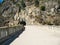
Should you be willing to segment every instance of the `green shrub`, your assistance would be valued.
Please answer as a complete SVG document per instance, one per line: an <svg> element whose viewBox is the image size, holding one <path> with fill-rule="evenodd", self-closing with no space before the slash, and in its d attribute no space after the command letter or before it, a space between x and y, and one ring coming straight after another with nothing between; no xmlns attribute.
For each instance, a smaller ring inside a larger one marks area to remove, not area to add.
<svg viewBox="0 0 60 45"><path fill-rule="evenodd" d="M45 6L41 6L40 9L43 11L45 11Z"/></svg>
<svg viewBox="0 0 60 45"><path fill-rule="evenodd" d="M21 7L23 10L26 6L24 0L22 0L21 3Z"/></svg>
<svg viewBox="0 0 60 45"><path fill-rule="evenodd" d="M35 0L35 6L38 7L39 5L39 1L37 0Z"/></svg>

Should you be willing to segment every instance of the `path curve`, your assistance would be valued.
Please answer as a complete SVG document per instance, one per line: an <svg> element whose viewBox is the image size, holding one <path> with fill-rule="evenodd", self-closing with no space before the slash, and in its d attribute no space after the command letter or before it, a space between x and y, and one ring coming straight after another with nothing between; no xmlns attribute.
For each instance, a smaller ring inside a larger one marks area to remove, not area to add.
<svg viewBox="0 0 60 45"><path fill-rule="evenodd" d="M27 25L29 26L25 26L25 30L18 38L13 41L10 45L60 45L60 27L56 27L52 26L54 27L50 26L41 26L31 25Z"/></svg>

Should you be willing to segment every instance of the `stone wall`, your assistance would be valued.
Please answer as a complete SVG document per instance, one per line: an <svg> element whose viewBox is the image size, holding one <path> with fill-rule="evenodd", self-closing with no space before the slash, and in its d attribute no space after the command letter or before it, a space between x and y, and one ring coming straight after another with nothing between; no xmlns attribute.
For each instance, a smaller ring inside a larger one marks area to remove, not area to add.
<svg viewBox="0 0 60 45"><path fill-rule="evenodd" d="M12 34L12 36L16 33L24 30L24 27L22 25L20 26L9 27L5 26L6 27L0 27L0 43L7 39L8 39L8 36L9 38Z"/></svg>

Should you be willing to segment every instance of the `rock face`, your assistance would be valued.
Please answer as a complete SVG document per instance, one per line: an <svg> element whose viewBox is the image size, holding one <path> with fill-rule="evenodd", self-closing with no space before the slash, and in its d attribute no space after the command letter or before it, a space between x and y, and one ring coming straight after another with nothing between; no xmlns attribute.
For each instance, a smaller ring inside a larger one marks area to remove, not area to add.
<svg viewBox="0 0 60 45"><path fill-rule="evenodd" d="M15 6L17 5L13 3L16 3L18 1L16 0L11 1L13 0L6 0L1 4L0 5L0 15L5 18L4 19L3 23L4 21L3 26L7 25L5 26L8 26L11 22L11 20L13 20L12 23L14 22L14 17L16 13L17 12L18 12L19 7ZM3 19L2 17L1 21Z"/></svg>
<svg viewBox="0 0 60 45"><path fill-rule="evenodd" d="M29 24L42 24L55 25L60 25L60 19L59 21L60 16L60 12L59 9L60 11L60 6L58 2L56 1L54 1L50 0L52 1L39 1L39 7L36 7L34 4L34 3L31 5L26 5L26 6L25 10L20 12L21 15L23 15L21 18L26 20L26 23ZM34 2L34 1L33 0L33 2Z"/></svg>
<svg viewBox="0 0 60 45"><path fill-rule="evenodd" d="M51 1L47 0L39 0L41 1L37 0L6 0L1 4L0 5L0 15L4 18L0 19L4 21L1 22L5 22L2 24L6 25L10 25L8 26L13 25L18 25L20 21L24 20L27 24L43 24L56 25L60 25L60 6L59 2L60 2L59 0L49 0Z"/></svg>

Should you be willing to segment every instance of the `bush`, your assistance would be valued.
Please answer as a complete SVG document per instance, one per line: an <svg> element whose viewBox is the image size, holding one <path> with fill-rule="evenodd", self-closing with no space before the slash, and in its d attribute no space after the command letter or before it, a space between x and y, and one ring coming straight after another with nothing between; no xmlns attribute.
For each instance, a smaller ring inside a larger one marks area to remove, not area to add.
<svg viewBox="0 0 60 45"><path fill-rule="evenodd" d="M45 6L41 6L40 9L43 11L45 11Z"/></svg>
<svg viewBox="0 0 60 45"><path fill-rule="evenodd" d="M38 7L39 5L39 1L37 0L35 0L35 6Z"/></svg>
<svg viewBox="0 0 60 45"><path fill-rule="evenodd" d="M21 7L23 10L26 6L24 2L24 0L22 0L21 3Z"/></svg>

